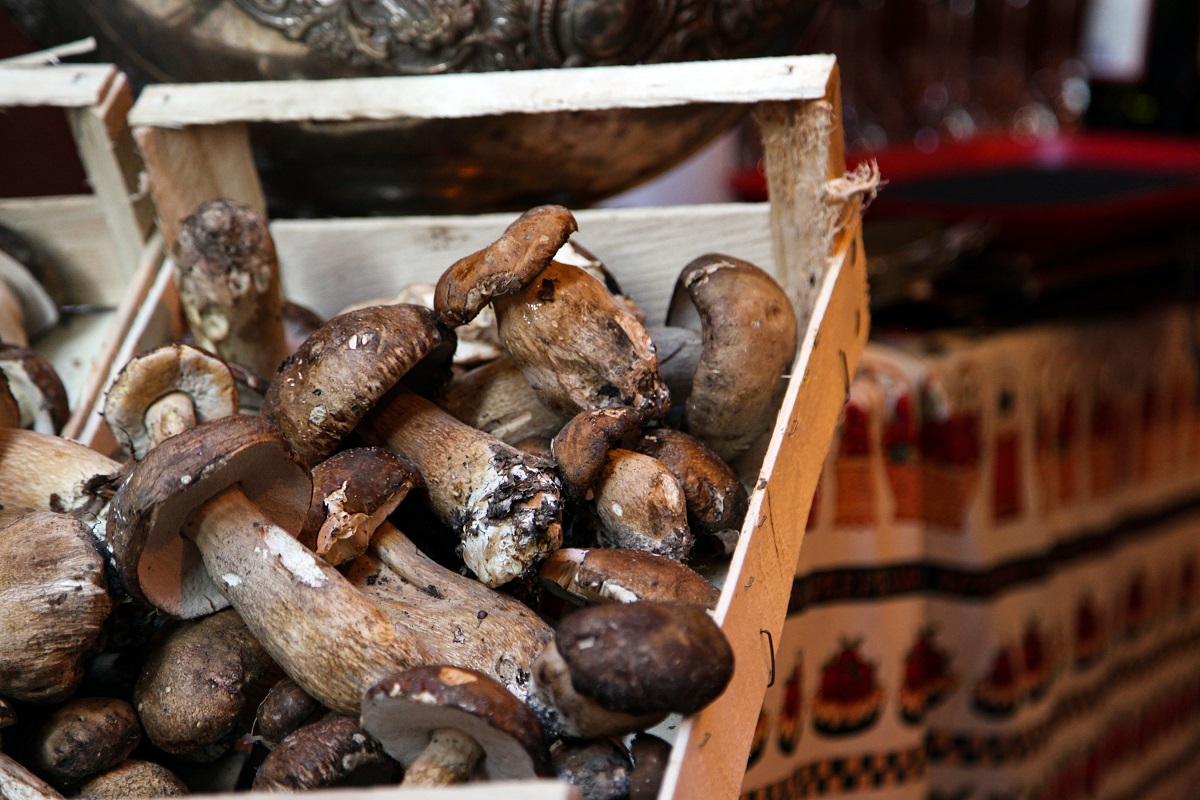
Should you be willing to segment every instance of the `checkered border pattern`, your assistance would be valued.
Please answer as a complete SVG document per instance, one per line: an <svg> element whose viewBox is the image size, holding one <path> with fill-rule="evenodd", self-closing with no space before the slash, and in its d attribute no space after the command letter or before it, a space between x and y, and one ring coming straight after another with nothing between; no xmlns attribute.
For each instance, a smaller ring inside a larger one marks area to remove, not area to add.
<svg viewBox="0 0 1200 800"><path fill-rule="evenodd" d="M742 800L784 800L903 785L922 778L926 768L926 755L923 746L908 750L831 759L802 765L783 781L742 794Z"/></svg>

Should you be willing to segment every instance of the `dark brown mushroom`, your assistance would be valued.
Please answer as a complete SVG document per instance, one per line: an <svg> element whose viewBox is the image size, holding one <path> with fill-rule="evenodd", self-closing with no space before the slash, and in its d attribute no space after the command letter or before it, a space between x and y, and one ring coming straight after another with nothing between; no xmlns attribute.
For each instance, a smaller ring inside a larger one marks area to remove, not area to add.
<svg viewBox="0 0 1200 800"><path fill-rule="evenodd" d="M304 725L288 735L267 757L259 767L252 785L253 791L289 792L310 790L338 785L349 780L362 769L391 763L379 743L362 729L355 717L333 716Z"/></svg>
<svg viewBox="0 0 1200 800"><path fill-rule="evenodd" d="M406 767L403 786L442 786L469 781L477 771L490 780L520 780L553 775L541 728L531 711L500 684L478 671L448 666L427 666L410 668L372 687L364 698L361 719L362 728L377 739L386 752Z"/></svg>
<svg viewBox="0 0 1200 800"><path fill-rule="evenodd" d="M189 790L185 783L166 767L156 763L139 759L128 759L112 769L93 778L83 785L74 797L84 800L126 800L130 798L150 798L175 796L188 794Z"/></svg>
<svg viewBox="0 0 1200 800"><path fill-rule="evenodd" d="M64 788L76 786L86 779L107 770L125 760L141 742L141 731L137 714L129 703L118 698L73 698L54 712L34 734L28 764L36 772L55 785Z"/></svg>
<svg viewBox="0 0 1200 800"><path fill-rule="evenodd" d="M555 592L584 603L602 603L646 601L690 603L711 609L715 607L720 593L716 586L694 570L672 559L633 549L607 548L581 549L564 547L548 557L538 572L543 585Z"/></svg>
<svg viewBox="0 0 1200 800"><path fill-rule="evenodd" d="M64 384L54 366L42 356L30 349L7 343L0 343L0 369L6 377L10 393L16 401L19 412L20 427L48 434L57 434L68 420L70 413L68 397Z"/></svg>
<svg viewBox="0 0 1200 800"><path fill-rule="evenodd" d="M691 435L667 428L656 428L644 432L636 447L637 451L654 458L664 465L679 481L685 496L689 526L695 533L719 536L726 535L735 542L743 523L748 506L748 493L731 468L712 449Z"/></svg>
<svg viewBox="0 0 1200 800"><path fill-rule="evenodd" d="M582 800L625 800L628 796L630 774L632 766L629 752L620 742L612 739L603 738L588 740L558 740L551 748L551 756L559 779L576 787Z"/></svg>
<svg viewBox="0 0 1200 800"><path fill-rule="evenodd" d="M655 800L659 795L672 750L672 745L659 737L646 732L638 732L631 740L630 751L633 761L633 768L629 777L629 791L628 800Z"/></svg>
<svg viewBox="0 0 1200 800"><path fill-rule="evenodd" d="M321 705L293 680L286 677L276 682L269 690L257 708L253 730L260 737L265 747L272 749L307 722L321 710Z"/></svg>

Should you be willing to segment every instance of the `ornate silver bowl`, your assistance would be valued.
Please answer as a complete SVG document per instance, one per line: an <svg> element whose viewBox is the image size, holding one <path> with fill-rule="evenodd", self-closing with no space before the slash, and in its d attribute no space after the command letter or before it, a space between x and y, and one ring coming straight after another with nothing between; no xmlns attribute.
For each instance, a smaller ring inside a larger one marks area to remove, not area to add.
<svg viewBox="0 0 1200 800"><path fill-rule="evenodd" d="M86 36L97 37L100 58L118 64L136 83L348 77L586 66L750 57L798 52L826 0L0 0L18 25L38 44L49 45ZM556 202L579 207L633 186L681 161L734 123L741 111L733 106L693 106L681 108L509 116L475 120L261 126L253 130L263 177L275 214L291 216L304 214L461 213L519 209L535 203Z"/></svg>

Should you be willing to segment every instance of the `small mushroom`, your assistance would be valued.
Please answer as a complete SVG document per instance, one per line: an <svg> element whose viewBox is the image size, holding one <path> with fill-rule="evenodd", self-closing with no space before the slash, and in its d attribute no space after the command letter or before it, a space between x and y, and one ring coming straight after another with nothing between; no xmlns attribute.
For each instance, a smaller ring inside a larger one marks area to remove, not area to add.
<svg viewBox="0 0 1200 800"><path fill-rule="evenodd" d="M631 740L630 751L633 761L633 768L629 777L629 791L628 800L655 800L659 795L659 791L667 768L672 748L671 744L657 736L646 732L638 732Z"/></svg>
<svg viewBox="0 0 1200 800"><path fill-rule="evenodd" d="M489 780L521 780L554 775L540 726L531 711L500 684L477 671L449 666L428 665L405 670L371 688L362 702L361 727L379 741L385 751L405 767L404 787L442 786L466 782L479 772Z"/></svg>
<svg viewBox="0 0 1200 800"><path fill-rule="evenodd" d="M57 434L65 424L70 414L68 396L62 380L51 363L32 350L14 344L0 343L0 368L7 380L9 391L17 403L20 427L50 434Z"/></svg>
<svg viewBox="0 0 1200 800"><path fill-rule="evenodd" d="M627 800L632 764L629 753L621 743L612 739L603 738L582 741L558 740L551 748L551 756L559 779L576 787L582 800Z"/></svg>
<svg viewBox="0 0 1200 800"><path fill-rule="evenodd" d="M360 594L338 571L294 539L308 510L311 491L309 474L264 419L237 414L206 423L164 441L139 462L112 500L108 516L108 530L116 565L123 579L160 608L181 617L202 615L232 604L253 635L284 672L332 711L356 714L364 690L401 665L441 661L439 655Z"/></svg>
<svg viewBox="0 0 1200 800"><path fill-rule="evenodd" d="M340 565L360 555L365 551L374 531L401 503L411 488L422 484L419 473L401 457L383 448L363 447L344 450L317 464L312 471L314 491L308 515L297 539L333 565Z"/></svg>
<svg viewBox="0 0 1200 800"><path fill-rule="evenodd" d="M795 356L797 337L797 318L787 294L769 274L747 261L719 254L708 254L691 261L681 272L677 280L667 324L690 312L688 300L699 315L704 345L684 411L685 430L711 447L727 463L751 448L757 439L771 429L787 386L786 378Z"/></svg>
<svg viewBox="0 0 1200 800"><path fill-rule="evenodd" d="M274 748L259 767L252 785L253 791L291 792L335 786L346 781L365 768L388 764L389 760L376 740L361 728L356 718L345 716L333 716L300 727Z"/></svg>
<svg viewBox="0 0 1200 800"><path fill-rule="evenodd" d="M684 491L678 480L663 464L652 457L617 446L624 437L636 436L641 424L641 415L631 408L598 408L579 413L554 437L552 448L560 475L577 499L585 500L590 497L601 526L597 541L607 547L637 549L681 561L689 555L694 541L688 522Z"/></svg>
<svg viewBox="0 0 1200 800"><path fill-rule="evenodd" d="M53 784L64 788L78 785L86 779L107 770L125 760L141 742L141 732L137 714L129 703L117 698L73 698L55 711L33 736L29 766Z"/></svg>
<svg viewBox="0 0 1200 800"><path fill-rule="evenodd" d="M678 480L685 496L689 526L696 533L715 535L732 532L734 539L741 528L748 506L748 494L732 469L704 443L689 434L667 428L657 428L645 432L636 447L637 451L654 458L664 465Z"/></svg>
<svg viewBox="0 0 1200 800"><path fill-rule="evenodd" d="M188 787L169 769L156 763L139 759L128 759L112 769L93 778L83 785L74 797L83 800L125 800L129 798L151 798L184 795L189 793Z"/></svg>
<svg viewBox="0 0 1200 800"><path fill-rule="evenodd" d="M691 603L709 609L714 608L719 598L719 590L703 576L675 560L634 549L606 548L583 549L563 547L544 560L539 572L542 584L559 594L586 603L602 603L646 601Z"/></svg>
<svg viewBox="0 0 1200 800"><path fill-rule="evenodd" d="M262 375L273 375L288 351L283 322L283 302L275 247L265 219L253 208L225 199L216 199L203 204L183 221L178 238L174 263L181 303L191 331L200 346L227 361L240 364Z"/></svg>
<svg viewBox="0 0 1200 800"><path fill-rule="evenodd" d="M148 738L159 749L190 761L211 762L228 750L248 721L257 703L252 691L255 683L272 665L271 658L250 632L235 611L227 609L198 620L181 624L167 634L151 650L134 689L134 702Z"/></svg>
<svg viewBox="0 0 1200 800"><path fill-rule="evenodd" d="M239 395L234 377L225 362L208 352L186 344L166 344L134 357L119 372L107 392L104 410L105 421L114 437L135 460L141 460L152 447L172 435L206 421L238 412Z"/></svg>
<svg viewBox="0 0 1200 800"><path fill-rule="evenodd" d="M112 608L104 572L104 561L86 525L69 515L50 511L33 511L20 515L0 529L0 694L10 699L42 703L62 702L72 695L82 677L85 659L100 649L100 639Z"/></svg>
<svg viewBox="0 0 1200 800"><path fill-rule="evenodd" d="M269 690L257 709L254 726L254 733L261 738L265 748L272 749L307 722L321 710L321 705L293 680L286 677L276 682Z"/></svg>
<svg viewBox="0 0 1200 800"><path fill-rule="evenodd" d="M710 704L725 690L733 672L733 651L723 633L702 607L679 603L638 602L589 606L566 615L556 628L555 641L545 649L533 666L533 685L528 702L550 735L582 738L614 736L643 730L662 720L668 713L691 714Z"/></svg>
<svg viewBox="0 0 1200 800"><path fill-rule="evenodd" d="M63 795L11 757L0 752L0 798L7 800L62 800Z"/></svg>
<svg viewBox="0 0 1200 800"><path fill-rule="evenodd" d="M568 416L596 407L630 406L649 419L659 419L668 411L670 396L658 373L655 349L643 325L616 302L605 286L578 267L554 262L522 291L493 301L501 341L507 354L512 357L546 407Z"/></svg>

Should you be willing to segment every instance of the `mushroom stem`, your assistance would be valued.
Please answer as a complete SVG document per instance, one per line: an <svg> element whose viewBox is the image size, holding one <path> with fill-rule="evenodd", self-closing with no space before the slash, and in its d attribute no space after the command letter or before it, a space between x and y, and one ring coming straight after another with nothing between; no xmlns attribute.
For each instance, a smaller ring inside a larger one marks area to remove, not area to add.
<svg viewBox="0 0 1200 800"><path fill-rule="evenodd" d="M116 475L121 468L117 462L79 443L48 434L13 428L0 429L0 505L24 507L34 509L64 511L78 515L83 509L96 510L104 503L98 498L99 486L105 477Z"/></svg>
<svg viewBox="0 0 1200 800"><path fill-rule="evenodd" d="M52 787L25 768L13 758L0 753L0 798L19 800L62 800L63 796Z"/></svg>
<svg viewBox="0 0 1200 800"><path fill-rule="evenodd" d="M146 425L149 435L151 446L155 446L163 440L195 426L197 422L195 407L190 396L180 391L173 391L160 398L150 405L146 412Z"/></svg>
<svg viewBox="0 0 1200 800"><path fill-rule="evenodd" d="M387 447L410 461L425 479L431 509L442 521L457 531L462 541L462 559L481 581L493 589L524 574L562 544L560 487L552 466L545 460L528 455L494 437L462 423L430 401L407 391L393 391L365 419L359 430L370 443Z"/></svg>
<svg viewBox="0 0 1200 800"><path fill-rule="evenodd" d="M262 511L237 488L224 489L194 512L187 528L219 590L241 616L246 625L282 669L316 699L338 713L357 714L363 692L396 669L409 665L440 660L435 651L394 621L349 584L333 567L317 557L287 532L266 519Z"/></svg>
<svg viewBox="0 0 1200 800"><path fill-rule="evenodd" d="M407 770L401 787L436 787L464 783L469 781L485 752L471 736L452 728L442 728L434 731L430 736L429 744Z"/></svg>

